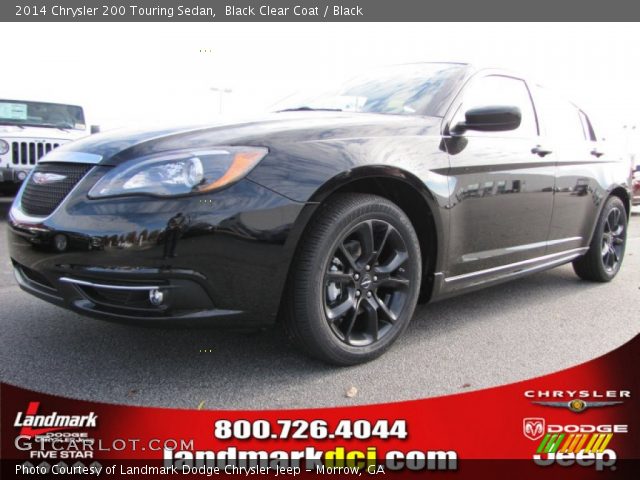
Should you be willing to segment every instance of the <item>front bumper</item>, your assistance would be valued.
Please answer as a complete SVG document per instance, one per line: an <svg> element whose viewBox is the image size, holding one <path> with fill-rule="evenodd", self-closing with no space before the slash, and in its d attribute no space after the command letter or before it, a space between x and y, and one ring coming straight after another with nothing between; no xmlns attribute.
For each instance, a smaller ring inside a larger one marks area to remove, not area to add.
<svg viewBox="0 0 640 480"><path fill-rule="evenodd" d="M245 312L216 308L202 287L190 280L181 279L175 274L164 275L160 272L147 272L146 278L155 277L153 281L132 281L132 275L115 272L116 276L105 274L101 279L83 280L79 276L69 277L58 277L53 283L37 271L14 262L14 275L20 287L25 291L43 300L94 318L117 322L144 325L174 325L190 326L215 324L219 326L236 327L259 326L263 324L259 319L253 318ZM163 304L157 306L151 303L149 294L155 291L163 292L164 299Z"/></svg>
<svg viewBox="0 0 640 480"><path fill-rule="evenodd" d="M101 167L95 167L54 213L45 219L30 218L21 213L19 195L9 217L9 249L17 280L22 289L44 300L86 315L112 321L141 324L214 325L243 328L269 325L274 322L295 245L291 233L304 206L245 179L222 191L208 195L173 199L128 198L88 200L86 193L102 174ZM162 302L154 304L150 295L153 290L161 292Z"/></svg>

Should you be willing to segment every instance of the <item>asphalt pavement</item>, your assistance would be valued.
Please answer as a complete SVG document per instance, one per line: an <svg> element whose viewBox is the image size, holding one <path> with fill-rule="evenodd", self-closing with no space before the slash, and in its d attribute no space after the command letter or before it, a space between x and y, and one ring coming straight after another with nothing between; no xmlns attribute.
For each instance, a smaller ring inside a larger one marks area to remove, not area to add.
<svg viewBox="0 0 640 480"><path fill-rule="evenodd" d="M129 327L86 318L46 303L19 290L14 281L8 256L5 219L10 199L0 198L0 380L42 392L82 399L132 405L214 409L314 407L363 404L422 398L473 390L519 381L557 371L602 355L631 339L640 332L640 212L636 208L631 220L626 256L621 272L611 284L594 284L578 280L569 265L456 298L419 307L409 329L387 354L372 363L348 368L330 367L305 357L285 344L274 329L250 334L217 330L190 330Z"/></svg>

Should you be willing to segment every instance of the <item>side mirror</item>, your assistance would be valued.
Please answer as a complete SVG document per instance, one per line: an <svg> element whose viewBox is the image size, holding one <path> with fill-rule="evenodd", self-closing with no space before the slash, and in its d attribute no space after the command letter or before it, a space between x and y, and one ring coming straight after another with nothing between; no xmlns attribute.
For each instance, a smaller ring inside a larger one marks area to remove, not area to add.
<svg viewBox="0 0 640 480"><path fill-rule="evenodd" d="M100 132L100 126L98 125L91 125L90 128L90 133L92 134L96 134Z"/></svg>
<svg viewBox="0 0 640 480"><path fill-rule="evenodd" d="M521 121L521 112L518 107L510 106L489 106L485 107L474 108L465 112L465 121L459 123L452 128L452 133L456 134L460 134L468 130L482 131L487 132L508 131L517 129L520 125Z"/></svg>

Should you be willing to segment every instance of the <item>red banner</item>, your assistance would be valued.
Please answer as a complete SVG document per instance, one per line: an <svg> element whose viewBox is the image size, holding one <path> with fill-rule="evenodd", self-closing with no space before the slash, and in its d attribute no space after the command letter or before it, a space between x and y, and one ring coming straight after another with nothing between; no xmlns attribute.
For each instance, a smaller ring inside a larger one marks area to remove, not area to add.
<svg viewBox="0 0 640 480"><path fill-rule="evenodd" d="M523 382L468 393L404 402L343 408L247 411L229 410L191 410L121 406L62 398L2 384L1 401L3 479L26 474L92 474L100 476L219 475L229 474L242 475L419 475L477 478L513 478L514 474L527 478L639 478L640 450L638 388L640 384L640 336L609 354L573 368Z"/></svg>

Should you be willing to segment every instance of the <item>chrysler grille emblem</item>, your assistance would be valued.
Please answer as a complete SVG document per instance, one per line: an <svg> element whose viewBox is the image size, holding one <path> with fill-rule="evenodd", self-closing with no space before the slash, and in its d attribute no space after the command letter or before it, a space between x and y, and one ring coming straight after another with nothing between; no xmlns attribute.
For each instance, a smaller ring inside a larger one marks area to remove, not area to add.
<svg viewBox="0 0 640 480"><path fill-rule="evenodd" d="M53 173L49 173L35 172L32 178L34 183L39 185L43 185L61 181L67 178L65 175L62 175Z"/></svg>

